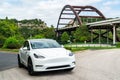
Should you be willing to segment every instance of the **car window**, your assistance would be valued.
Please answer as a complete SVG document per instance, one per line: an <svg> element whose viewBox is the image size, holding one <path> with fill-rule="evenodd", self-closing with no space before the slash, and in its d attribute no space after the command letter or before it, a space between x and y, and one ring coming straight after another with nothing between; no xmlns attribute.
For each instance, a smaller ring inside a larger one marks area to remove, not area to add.
<svg viewBox="0 0 120 80"><path fill-rule="evenodd" d="M27 47L28 50L30 50L30 47L28 41L25 41L23 46L24 47L22 48Z"/></svg>
<svg viewBox="0 0 120 80"><path fill-rule="evenodd" d="M44 41L40 40L42 41L32 41L31 44L32 49L36 49L47 48L60 48L61 47L57 42L53 40L48 40L46 41L42 40Z"/></svg>

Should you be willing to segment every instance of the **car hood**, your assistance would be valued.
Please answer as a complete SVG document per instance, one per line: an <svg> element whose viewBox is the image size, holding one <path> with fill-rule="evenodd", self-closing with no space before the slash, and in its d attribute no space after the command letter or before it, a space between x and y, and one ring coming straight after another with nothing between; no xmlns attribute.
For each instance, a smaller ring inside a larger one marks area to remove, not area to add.
<svg viewBox="0 0 120 80"><path fill-rule="evenodd" d="M70 51L63 48L48 48L44 49L38 49L34 50L34 53L38 55L40 55L46 57L63 57L64 55L64 57L69 55L69 53Z"/></svg>

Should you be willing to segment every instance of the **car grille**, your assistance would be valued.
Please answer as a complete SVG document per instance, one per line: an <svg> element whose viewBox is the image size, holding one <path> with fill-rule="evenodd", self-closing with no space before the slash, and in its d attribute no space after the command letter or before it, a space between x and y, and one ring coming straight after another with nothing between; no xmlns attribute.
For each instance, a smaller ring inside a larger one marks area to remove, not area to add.
<svg viewBox="0 0 120 80"><path fill-rule="evenodd" d="M56 66L45 68L48 69L54 69L59 68L70 67L70 65L65 65L61 66Z"/></svg>

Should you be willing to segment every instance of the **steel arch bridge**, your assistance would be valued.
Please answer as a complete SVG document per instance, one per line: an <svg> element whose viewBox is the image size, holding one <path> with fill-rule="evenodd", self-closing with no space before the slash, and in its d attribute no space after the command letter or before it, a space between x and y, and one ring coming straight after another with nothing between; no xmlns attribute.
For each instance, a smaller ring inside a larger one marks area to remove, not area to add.
<svg viewBox="0 0 120 80"><path fill-rule="evenodd" d="M56 35L57 37L61 36L61 34L65 31L69 33L71 33L71 31L75 31L77 27L79 27L84 23L88 23L104 20L106 20L106 17L101 13L103 12L101 12L96 8L92 6L77 6L65 5L62 10L59 17L57 25L56 32L57 34ZM87 27L89 28L89 32L91 32L95 35L96 35L93 40L97 39L99 37L99 33L94 32L90 29L92 28ZM107 32L107 31L102 34L100 35L104 38L107 38L104 36ZM112 29L110 29L110 32L112 32ZM102 29L105 29L101 27L99 27ZM88 16L89 12L90 14L90 16L89 14ZM93 14L91 14L91 13L95 13ZM111 40L110 37L109 39Z"/></svg>
<svg viewBox="0 0 120 80"><path fill-rule="evenodd" d="M81 20L84 18L90 18L88 19L92 18L105 20L106 18L105 17L99 10L92 6L74 6L68 5L64 6L60 14L57 25L57 31L60 25L65 25L63 26L68 25L72 25L73 26L76 20L78 23L78 25L82 25L83 21ZM98 14L98 16L93 16L95 15L89 16L86 15L82 16L81 13L83 12L94 12ZM74 21L70 24L66 23L60 23L64 20ZM63 15L68 15L63 17L62 18Z"/></svg>

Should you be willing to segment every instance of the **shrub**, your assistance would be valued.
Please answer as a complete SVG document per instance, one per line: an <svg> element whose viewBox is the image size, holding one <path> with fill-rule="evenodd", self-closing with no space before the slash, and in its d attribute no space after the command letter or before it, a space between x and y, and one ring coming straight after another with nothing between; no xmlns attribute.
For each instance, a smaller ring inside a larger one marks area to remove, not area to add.
<svg viewBox="0 0 120 80"><path fill-rule="evenodd" d="M0 35L0 47L2 47L6 39L4 36Z"/></svg>
<svg viewBox="0 0 120 80"><path fill-rule="evenodd" d="M5 44L4 42L3 48L7 48L12 49L20 48L21 45L20 44L18 40L14 37L8 37L10 38L6 39Z"/></svg>
<svg viewBox="0 0 120 80"><path fill-rule="evenodd" d="M66 44L69 39L69 36L67 32L64 32L61 37L61 40L63 44Z"/></svg>
<svg viewBox="0 0 120 80"><path fill-rule="evenodd" d="M44 35L36 35L32 38L37 39L45 38Z"/></svg>
<svg viewBox="0 0 120 80"><path fill-rule="evenodd" d="M120 42L117 42L116 45L116 47L120 48Z"/></svg>
<svg viewBox="0 0 120 80"><path fill-rule="evenodd" d="M14 36L16 40L18 40L20 44L21 47L22 45L23 44L25 40L22 36L18 35Z"/></svg>

